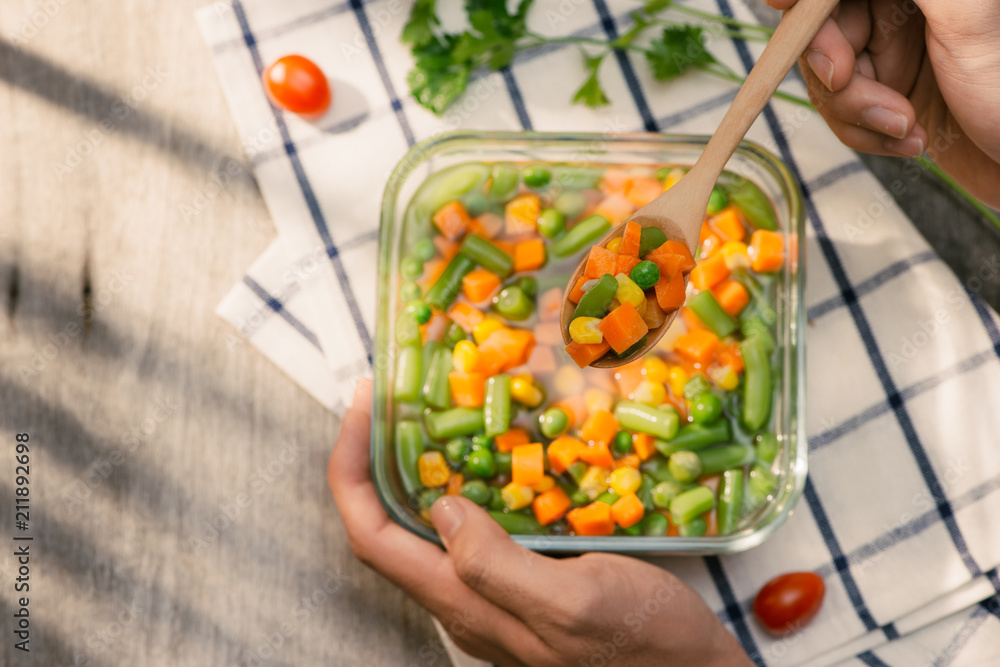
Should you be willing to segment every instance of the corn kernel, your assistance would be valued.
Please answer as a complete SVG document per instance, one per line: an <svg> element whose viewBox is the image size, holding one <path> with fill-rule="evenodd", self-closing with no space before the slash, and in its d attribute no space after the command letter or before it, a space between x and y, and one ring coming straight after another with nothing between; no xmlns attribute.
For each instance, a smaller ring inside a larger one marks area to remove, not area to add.
<svg viewBox="0 0 1000 667"><path fill-rule="evenodd" d="M641 484L641 473L636 468L628 467L621 467L612 471L609 476L610 487L620 496L624 496L636 492L639 488Z"/></svg>
<svg viewBox="0 0 1000 667"><path fill-rule="evenodd" d="M727 266L731 272L739 268L750 268L751 264L748 253L748 247L745 243L737 241L731 241L723 244L720 250Z"/></svg>
<svg viewBox="0 0 1000 667"><path fill-rule="evenodd" d="M422 454L418 459L418 470L421 483L426 487L430 488L443 486L448 482L451 472L442 453L438 451L429 451Z"/></svg>
<svg viewBox="0 0 1000 667"><path fill-rule="evenodd" d="M475 344L467 340L462 340L457 343L453 351L453 366L455 371L461 373L470 373L474 372L479 362L479 356L478 349Z"/></svg>
<svg viewBox="0 0 1000 667"><path fill-rule="evenodd" d="M713 366L708 369L707 373L710 379L718 386L722 389L728 391L733 391L739 386L739 377L735 370L729 366Z"/></svg>
<svg viewBox="0 0 1000 667"><path fill-rule="evenodd" d="M643 361L642 372L646 379L652 382L661 384L667 382L669 370L668 365L661 359L657 357L649 356Z"/></svg>
<svg viewBox="0 0 1000 667"><path fill-rule="evenodd" d="M543 493L550 490L555 486L555 482L553 478L549 475L545 475L542 480L542 481L534 485L532 489L534 493Z"/></svg>
<svg viewBox="0 0 1000 667"><path fill-rule="evenodd" d="M563 365L556 373L554 380L554 385L557 392L560 396L568 396L577 394L583 381L583 376L580 370L575 366L571 364L569 365Z"/></svg>
<svg viewBox="0 0 1000 667"><path fill-rule="evenodd" d="M609 241L605 248L611 252L618 253L622 242L622 237L617 237Z"/></svg>
<svg viewBox="0 0 1000 667"><path fill-rule="evenodd" d="M641 304L645 308L645 294L631 278L623 273L619 273L615 277L618 284L618 289L616 295L616 299L622 303L630 303L638 310Z"/></svg>
<svg viewBox="0 0 1000 667"><path fill-rule="evenodd" d="M663 191L669 190L674 185L686 174L686 170L677 166L671 170L667 175L664 181Z"/></svg>
<svg viewBox="0 0 1000 667"><path fill-rule="evenodd" d="M473 336L477 345L483 342L494 332L500 329L505 328L503 322L493 316L488 316L473 328Z"/></svg>
<svg viewBox="0 0 1000 667"><path fill-rule="evenodd" d="M669 367L667 382L674 397L682 397L684 393L684 387L690 378L687 372L680 365L673 365Z"/></svg>
<svg viewBox="0 0 1000 667"><path fill-rule="evenodd" d="M501 489L501 495L502 501L506 509L513 511L521 509L531 504L534 498L534 492L531 487L516 484L512 482Z"/></svg>
<svg viewBox="0 0 1000 667"><path fill-rule="evenodd" d="M534 408L541 404L544 399L544 393L534 382L532 376L525 374L512 378L511 383L511 395L512 399L525 406L530 408Z"/></svg>
<svg viewBox="0 0 1000 667"><path fill-rule="evenodd" d="M579 482L579 489L585 493L592 501L608 489L607 476L607 470L598 466L590 466Z"/></svg>
<svg viewBox="0 0 1000 667"><path fill-rule="evenodd" d="M598 317L576 317L570 322L569 331L571 337L573 341L579 344L596 344L603 342L603 334L598 327L601 321Z"/></svg>
<svg viewBox="0 0 1000 667"><path fill-rule="evenodd" d="M584 401L588 414L593 414L602 410L611 411L613 403L613 398L611 394L603 390L595 388L589 388L584 394Z"/></svg>
<svg viewBox="0 0 1000 667"><path fill-rule="evenodd" d="M642 380L636 387L633 394L635 401L652 406L658 406L666 400L667 395L665 387L662 383L657 383L647 380Z"/></svg>

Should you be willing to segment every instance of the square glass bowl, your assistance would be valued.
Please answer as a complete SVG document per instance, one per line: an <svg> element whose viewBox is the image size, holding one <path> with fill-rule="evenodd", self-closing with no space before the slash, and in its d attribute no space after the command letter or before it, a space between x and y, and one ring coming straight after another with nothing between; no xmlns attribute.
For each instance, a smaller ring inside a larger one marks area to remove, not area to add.
<svg viewBox="0 0 1000 667"><path fill-rule="evenodd" d="M390 175L382 202L378 283L377 324L374 361L374 392L371 437L371 471L381 501L392 519L422 538L441 543L434 529L421 518L402 487L393 446L394 406L392 392L396 350L394 331L398 310L399 260L413 240L407 240L407 206L421 184L432 174L451 165L470 162L540 162L600 165L693 165L710 137L681 135L493 132L462 131L439 135L413 147ZM571 553L603 551L644 555L695 555L736 553L756 546L773 534L788 518L803 490L807 469L807 446L805 434L805 370L803 290L804 286L804 220L801 193L786 167L772 154L757 144L743 141L727 164L727 171L754 182L772 202L788 258L776 279L776 334L778 367L774 371L773 423L781 448L772 468L778 480L767 502L741 521L740 530L727 536L683 537L609 536L605 537L513 535L513 540L536 551Z"/></svg>

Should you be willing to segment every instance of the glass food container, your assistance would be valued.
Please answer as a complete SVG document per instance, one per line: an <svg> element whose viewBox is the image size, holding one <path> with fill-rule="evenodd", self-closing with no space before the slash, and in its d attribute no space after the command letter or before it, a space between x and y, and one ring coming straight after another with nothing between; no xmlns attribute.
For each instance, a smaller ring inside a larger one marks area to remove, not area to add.
<svg viewBox="0 0 1000 667"><path fill-rule="evenodd" d="M374 374L374 399L371 436L371 465L373 479L382 502L393 520L423 538L440 543L435 531L422 517L402 486L393 446L394 406L392 391L397 347L393 334L399 309L399 260L414 240L407 237L407 227L415 223L408 216L408 204L429 175L452 165L471 162L539 162L599 165L693 165L709 139L705 136L633 134L486 132L459 131L436 136L413 147L390 174L382 202ZM735 553L761 544L785 522L803 491L807 468L807 444L805 434L805 371L803 290L804 286L804 219L801 195L787 168L772 154L757 144L743 141L727 164L727 171L754 182L772 202L779 232L784 234L788 260L777 275L775 291L777 366L774 370L773 427L781 447L771 469L778 481L767 501L742 520L736 532L723 536L690 537L533 535L513 535L514 540L530 549L546 552L573 553L603 551L644 555L695 555Z"/></svg>

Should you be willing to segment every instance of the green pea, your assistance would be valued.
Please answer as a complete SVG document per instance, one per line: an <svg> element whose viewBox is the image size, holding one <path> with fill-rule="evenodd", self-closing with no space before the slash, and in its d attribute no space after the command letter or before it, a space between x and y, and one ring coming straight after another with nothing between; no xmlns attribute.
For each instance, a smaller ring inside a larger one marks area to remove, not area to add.
<svg viewBox="0 0 1000 667"><path fill-rule="evenodd" d="M484 505L488 504L491 498L490 488L481 480L471 480L464 483L461 489L460 494L478 505Z"/></svg>
<svg viewBox="0 0 1000 667"><path fill-rule="evenodd" d="M407 303L406 309L414 314L414 316L419 325L425 324L431 319L432 313L431 307L424 301L417 299Z"/></svg>
<svg viewBox="0 0 1000 667"><path fill-rule="evenodd" d="M454 438L446 443L444 453L449 464L456 468L461 468L465 463L465 458L469 451L470 447L470 442L465 438Z"/></svg>
<svg viewBox="0 0 1000 667"><path fill-rule="evenodd" d="M566 412L559 408L550 408L539 416L539 427L543 435L549 439L553 439L564 433L570 424Z"/></svg>
<svg viewBox="0 0 1000 667"><path fill-rule="evenodd" d="M418 496L418 501L420 509L429 509L437 499L441 497L443 493L440 489L435 488L431 489L423 489Z"/></svg>
<svg viewBox="0 0 1000 667"><path fill-rule="evenodd" d="M633 443L631 434L625 430L621 430L614 436L614 446L616 451L622 454L629 454L633 448Z"/></svg>
<svg viewBox="0 0 1000 667"><path fill-rule="evenodd" d="M538 220L538 228L540 233L546 238L553 239L560 235L565 229L565 216L558 209L552 208L546 208L540 214Z"/></svg>
<svg viewBox="0 0 1000 667"><path fill-rule="evenodd" d="M707 215L715 215L725 208L728 204L728 198L725 192L717 186L713 188L706 210Z"/></svg>
<svg viewBox="0 0 1000 667"><path fill-rule="evenodd" d="M453 349L458 342L468 339L465 332L456 322L450 322L443 335L442 342L451 349Z"/></svg>
<svg viewBox="0 0 1000 667"><path fill-rule="evenodd" d="M410 311L404 310L397 319L395 332L397 343L403 346L418 343L422 340L418 322L414 313Z"/></svg>
<svg viewBox="0 0 1000 667"><path fill-rule="evenodd" d="M471 436L471 450L476 451L482 449L490 449L491 439L486 436L481 434Z"/></svg>
<svg viewBox="0 0 1000 667"><path fill-rule="evenodd" d="M652 501L655 508L662 509L668 509L671 501L682 492L682 487L678 483L670 481L665 481L657 484L652 490Z"/></svg>
<svg viewBox="0 0 1000 667"><path fill-rule="evenodd" d="M580 490L575 490L570 496L571 502L575 505L586 505L590 503L590 497L584 492Z"/></svg>
<svg viewBox="0 0 1000 667"><path fill-rule="evenodd" d="M433 258L436 253L436 249L433 243L430 239L425 238L419 240L413 245L412 252L413 256L420 260L422 262L426 262Z"/></svg>
<svg viewBox="0 0 1000 667"><path fill-rule="evenodd" d="M684 386L683 390L684 396L687 400L693 400L696 396L709 391L711 386L703 374L694 374Z"/></svg>
<svg viewBox="0 0 1000 667"><path fill-rule="evenodd" d="M534 302L525 294L521 288L515 285L511 285L502 289L500 293L494 299L494 306L498 313L511 320L523 320L528 318L534 310Z"/></svg>
<svg viewBox="0 0 1000 667"><path fill-rule="evenodd" d="M623 531L626 535L631 536L639 536L643 535L641 523L638 523L631 526Z"/></svg>
<svg viewBox="0 0 1000 667"><path fill-rule="evenodd" d="M700 392L693 400L690 406L690 413L694 422L706 426L714 423L722 416L722 401L714 394L710 392Z"/></svg>
<svg viewBox="0 0 1000 667"><path fill-rule="evenodd" d="M404 281L400 287L400 300L407 302L421 298L422 294L421 288L416 282L410 281Z"/></svg>
<svg viewBox="0 0 1000 667"><path fill-rule="evenodd" d="M554 206L557 211L563 215L566 220L572 220L577 218L583 214L587 206L587 200L585 195L581 192L577 190L568 190L559 195L554 202Z"/></svg>
<svg viewBox="0 0 1000 667"><path fill-rule="evenodd" d="M411 280L415 280L421 276L423 272L423 262L419 259L415 257L408 257L403 259L400 265L400 272L404 279Z"/></svg>
<svg viewBox="0 0 1000 667"><path fill-rule="evenodd" d="M544 188L551 180L552 176L551 172L547 167L540 165L530 165L523 170L522 178L524 183L531 188Z"/></svg>
<svg viewBox="0 0 1000 667"><path fill-rule="evenodd" d="M690 451L680 451L671 455L668 461L668 468L670 472L679 483L684 484L693 482L701 473L702 465L697 453Z"/></svg>
<svg viewBox="0 0 1000 667"><path fill-rule="evenodd" d="M681 537L699 537L704 536L707 531L707 524L704 518L699 516L691 520L689 523L680 525L678 530Z"/></svg>
<svg viewBox="0 0 1000 667"><path fill-rule="evenodd" d="M630 273L630 278L635 282L638 287L644 290L654 287L660 279L660 271L658 266L651 261L643 260L634 266Z"/></svg>
<svg viewBox="0 0 1000 667"><path fill-rule="evenodd" d="M494 486L489 487L490 495L488 506L490 510L498 511L503 509L504 505L500 489Z"/></svg>
<svg viewBox="0 0 1000 667"><path fill-rule="evenodd" d="M499 163L493 166L492 173L492 181L490 189L490 195L493 199L502 201L508 199L516 192L520 177L518 167L512 164L506 163Z"/></svg>
<svg viewBox="0 0 1000 667"><path fill-rule="evenodd" d="M489 449L482 448L471 452L468 456L468 460L466 466L466 470L471 474L486 479L492 478L495 474L497 468L493 454Z"/></svg>
<svg viewBox="0 0 1000 667"><path fill-rule="evenodd" d="M534 299L538 293L538 282L534 277L528 276L522 276L517 280L516 285L529 298Z"/></svg>
<svg viewBox="0 0 1000 667"><path fill-rule="evenodd" d="M657 512L647 514L642 523L642 534L646 536L652 536L657 537L666 535L669 528L669 523L667 519L664 515Z"/></svg>
<svg viewBox="0 0 1000 667"><path fill-rule="evenodd" d="M489 203L486 197L480 192L476 191L468 194L464 200L464 207L469 215L473 217L479 216L488 209Z"/></svg>
<svg viewBox="0 0 1000 667"><path fill-rule="evenodd" d="M512 455L508 452L504 453L502 452L498 452L493 456L496 466L496 474L511 474L511 465Z"/></svg>

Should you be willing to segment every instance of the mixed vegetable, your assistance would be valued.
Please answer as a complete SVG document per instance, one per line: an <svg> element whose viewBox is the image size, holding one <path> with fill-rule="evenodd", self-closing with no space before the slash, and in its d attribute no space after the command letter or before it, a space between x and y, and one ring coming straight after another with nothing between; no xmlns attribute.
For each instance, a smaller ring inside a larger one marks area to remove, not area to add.
<svg viewBox="0 0 1000 667"><path fill-rule="evenodd" d="M509 532L523 534L691 536L731 534L768 499L777 483L771 465L781 450L770 416L776 369L774 289L786 250L767 197L752 183L726 173L714 191L695 256L654 232L629 226L620 242L591 251L598 239L684 175L684 168L566 164L465 163L433 174L415 195L406 212L400 250L393 407L395 454L402 485L422 517L441 494L460 494L481 505ZM651 353L615 369L582 368L604 353L626 354L673 309L681 314ZM564 287L584 252L589 253L587 282L578 284L572 343L564 350L559 318Z"/></svg>

